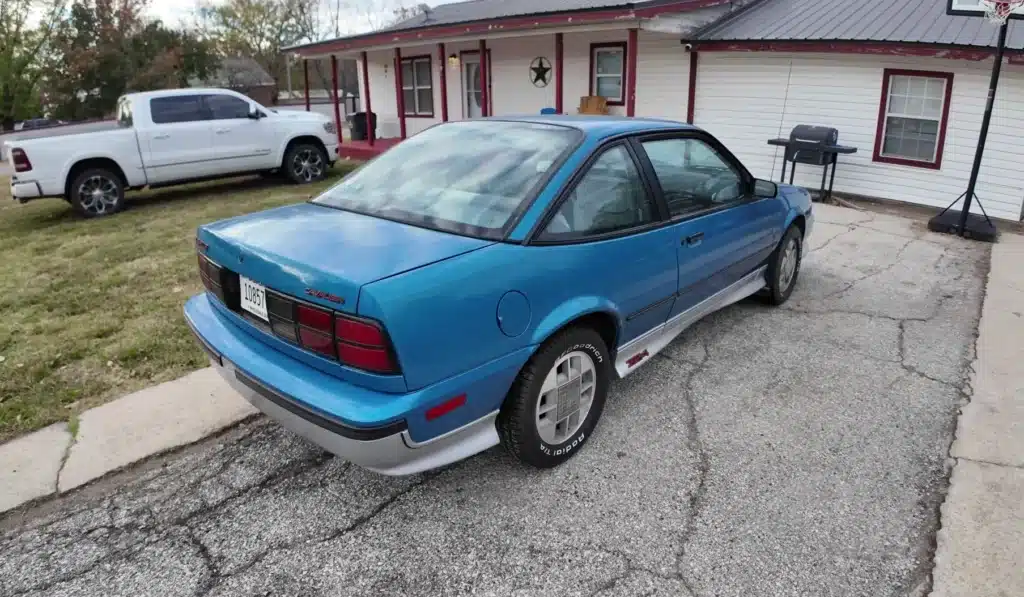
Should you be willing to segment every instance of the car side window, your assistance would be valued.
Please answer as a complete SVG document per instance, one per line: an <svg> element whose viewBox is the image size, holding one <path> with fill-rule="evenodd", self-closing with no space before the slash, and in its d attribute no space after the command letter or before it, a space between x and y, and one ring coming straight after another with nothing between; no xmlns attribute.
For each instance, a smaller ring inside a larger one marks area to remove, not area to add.
<svg viewBox="0 0 1024 597"><path fill-rule="evenodd" d="M710 145L701 139L691 138L672 138L641 141L642 146L650 161L660 184L671 218L742 200L745 196L743 178L735 168Z"/></svg>
<svg viewBox="0 0 1024 597"><path fill-rule="evenodd" d="M227 95L205 95L206 106L214 120L233 119L244 119L248 118L250 107L249 103L239 98Z"/></svg>
<svg viewBox="0 0 1024 597"><path fill-rule="evenodd" d="M639 171L632 157L623 145L617 145L607 150L596 159L576 185L571 194L562 204L541 235L539 240L559 240L585 237L631 229L655 220L655 210L642 181Z"/></svg>
<svg viewBox="0 0 1024 597"><path fill-rule="evenodd" d="M150 100L151 117L154 123L159 124L188 122L209 120L200 95L175 95L173 96L157 97Z"/></svg>

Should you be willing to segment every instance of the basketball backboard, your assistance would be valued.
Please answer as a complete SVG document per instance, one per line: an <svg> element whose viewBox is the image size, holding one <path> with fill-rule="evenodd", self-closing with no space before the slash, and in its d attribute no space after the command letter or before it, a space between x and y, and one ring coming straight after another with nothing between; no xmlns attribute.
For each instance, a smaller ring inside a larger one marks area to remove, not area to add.
<svg viewBox="0 0 1024 597"><path fill-rule="evenodd" d="M985 9L982 0L947 0L947 14L962 16L985 16ZM1019 6L1013 10L1010 16L1011 19L1024 19L1024 6Z"/></svg>

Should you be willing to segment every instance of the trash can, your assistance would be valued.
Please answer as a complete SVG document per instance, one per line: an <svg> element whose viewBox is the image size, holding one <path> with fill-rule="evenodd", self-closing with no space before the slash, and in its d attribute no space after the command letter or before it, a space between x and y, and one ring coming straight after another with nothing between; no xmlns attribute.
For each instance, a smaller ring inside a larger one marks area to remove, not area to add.
<svg viewBox="0 0 1024 597"><path fill-rule="evenodd" d="M363 141L368 139L368 133L376 130L376 114L370 111L368 120L366 112L357 112L352 116L351 131L351 136L353 141Z"/></svg>

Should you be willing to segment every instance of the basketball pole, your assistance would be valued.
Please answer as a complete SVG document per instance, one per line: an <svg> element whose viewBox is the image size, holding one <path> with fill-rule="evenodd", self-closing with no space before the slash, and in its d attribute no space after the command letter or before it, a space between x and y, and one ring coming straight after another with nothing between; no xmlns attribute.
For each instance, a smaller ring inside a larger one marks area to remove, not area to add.
<svg viewBox="0 0 1024 597"><path fill-rule="evenodd" d="M957 230L961 238L965 234L969 212L974 195L990 124L996 92L1000 75L1009 23L1009 19L1005 19L1000 27L994 63L990 79L986 108L984 113L973 165Z"/></svg>

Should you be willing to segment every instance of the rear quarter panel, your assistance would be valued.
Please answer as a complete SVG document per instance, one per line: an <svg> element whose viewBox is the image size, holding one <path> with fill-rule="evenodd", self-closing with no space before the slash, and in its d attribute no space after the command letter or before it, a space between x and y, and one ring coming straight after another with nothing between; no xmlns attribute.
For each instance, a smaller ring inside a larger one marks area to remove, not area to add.
<svg viewBox="0 0 1024 597"><path fill-rule="evenodd" d="M568 322L588 313L606 312L621 322L624 315L644 308L656 285L668 295L675 291L677 280L674 247L665 235L655 232L596 243L555 246L528 246L500 243L439 263L365 286L360 293L358 313L384 321L394 342L409 389L423 387L526 347L536 347ZM511 338L498 327L497 314L498 303L509 290L525 294L530 306L529 322L523 332ZM670 269L663 260L639 257L645 250L631 250L632 262L609 261L607 255L617 253L616 242L642 243L649 252L672 256ZM637 285L637 278L645 278L645 285ZM621 335L617 343L629 340Z"/></svg>

